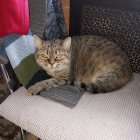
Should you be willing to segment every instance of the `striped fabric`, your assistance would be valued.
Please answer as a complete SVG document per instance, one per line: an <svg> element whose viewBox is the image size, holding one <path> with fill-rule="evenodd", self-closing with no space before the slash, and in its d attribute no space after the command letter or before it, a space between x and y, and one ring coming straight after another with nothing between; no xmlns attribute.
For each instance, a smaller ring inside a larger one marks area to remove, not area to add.
<svg viewBox="0 0 140 140"><path fill-rule="evenodd" d="M0 106L0 115L3 116L14 123L18 125L37 136L43 140L140 140L140 75L135 73L134 74L133 80L126 85L126 86L119 90L111 93L105 94L93 94L84 93L77 106L72 109L52 101L39 96L31 96L27 95L26 88L22 87L13 94L8 97Z"/></svg>

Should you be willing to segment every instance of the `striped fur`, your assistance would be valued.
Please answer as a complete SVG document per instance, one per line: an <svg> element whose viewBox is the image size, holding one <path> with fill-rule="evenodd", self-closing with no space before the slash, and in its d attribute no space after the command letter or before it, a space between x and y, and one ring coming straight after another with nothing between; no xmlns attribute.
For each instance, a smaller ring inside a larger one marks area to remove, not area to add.
<svg viewBox="0 0 140 140"><path fill-rule="evenodd" d="M73 83L80 83L82 88L89 92L94 93L104 93L113 91L118 89L125 85L132 77L132 72L130 64L126 54L113 42L98 36L79 36L71 38L69 37L64 40L56 40L44 42L36 36L34 36L37 48L35 54L35 58L37 63L43 68L51 75L55 78L52 79L54 81L51 87L58 85L61 83L66 84L67 79ZM51 79L50 79L36 84L36 85L29 88L29 92L32 93L41 91L41 90L50 86ZM60 82L62 80L63 82Z"/></svg>

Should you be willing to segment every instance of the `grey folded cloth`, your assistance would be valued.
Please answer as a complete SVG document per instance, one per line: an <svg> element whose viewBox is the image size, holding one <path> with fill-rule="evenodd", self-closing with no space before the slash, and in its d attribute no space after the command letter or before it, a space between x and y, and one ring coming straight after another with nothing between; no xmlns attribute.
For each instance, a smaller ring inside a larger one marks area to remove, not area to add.
<svg viewBox="0 0 140 140"><path fill-rule="evenodd" d="M65 86L62 86L51 88L48 90L42 91L39 95L43 97L47 98L60 103L66 106L71 108L75 107L78 102L81 98L83 94L83 90L82 92L78 87L67 85L63 85Z"/></svg>
<svg viewBox="0 0 140 140"><path fill-rule="evenodd" d="M46 18L46 0L39 0L41 1L37 0L29 0L30 16L30 21L31 27L30 25L32 33L39 36L41 39L43 36L45 26Z"/></svg>

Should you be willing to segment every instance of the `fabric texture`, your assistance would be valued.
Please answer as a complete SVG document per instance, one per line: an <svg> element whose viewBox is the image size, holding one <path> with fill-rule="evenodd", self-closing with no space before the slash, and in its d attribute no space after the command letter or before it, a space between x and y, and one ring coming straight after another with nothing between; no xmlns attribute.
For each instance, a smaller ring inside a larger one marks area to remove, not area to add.
<svg viewBox="0 0 140 140"><path fill-rule="evenodd" d="M23 34L27 34L29 31L29 15L28 0L10 0L8 1L4 0L0 0L0 19L1 23L0 28L0 37L6 36L6 35L15 33L23 35Z"/></svg>
<svg viewBox="0 0 140 140"><path fill-rule="evenodd" d="M80 88L78 87L68 85L65 85L61 86L55 87L48 89L50 90L46 90L41 92L40 93L39 95L48 99L50 99L54 101L58 102L66 106L71 108L75 107L81 98L83 94L83 91L80 91Z"/></svg>
<svg viewBox="0 0 140 140"><path fill-rule="evenodd" d="M50 40L56 38L61 38L68 35L66 29L66 27L63 14L61 3L61 0L41 0L38 5L38 0L31 0L29 1L30 13L31 31L33 34L37 35L41 38L45 40Z"/></svg>
<svg viewBox="0 0 140 140"><path fill-rule="evenodd" d="M46 0L46 19L44 33L44 39L46 40L50 40L56 38L62 38L68 35L66 29L66 27L63 13L61 4L61 0Z"/></svg>
<svg viewBox="0 0 140 140"><path fill-rule="evenodd" d="M114 92L109 93L105 94L92 94L84 93L81 99L75 108L71 109L58 103L46 99L39 96L31 96L27 95L26 88L22 87L13 94L8 97L0 106L0 115L4 117L37 136L43 140L104 140L140 140L140 88L139 84L140 80L140 75L135 73L134 72L133 80L126 85L126 86L121 89Z"/></svg>
<svg viewBox="0 0 140 140"><path fill-rule="evenodd" d="M47 0L39 0L41 1L35 0L29 0L29 4L30 16L30 26L32 34L34 34L40 37L41 38L43 38L43 35L45 27L46 17L46 1L49 1Z"/></svg>
<svg viewBox="0 0 140 140"><path fill-rule="evenodd" d="M139 72L140 74L140 39L139 41L140 35L140 27L138 23L140 22L140 12L136 10L132 10L130 9L128 10L116 8L111 8L99 6L84 5L82 9L81 30L81 34L92 34L102 36L111 40L117 44L122 48L123 48L127 55L128 55L132 68L134 72Z"/></svg>

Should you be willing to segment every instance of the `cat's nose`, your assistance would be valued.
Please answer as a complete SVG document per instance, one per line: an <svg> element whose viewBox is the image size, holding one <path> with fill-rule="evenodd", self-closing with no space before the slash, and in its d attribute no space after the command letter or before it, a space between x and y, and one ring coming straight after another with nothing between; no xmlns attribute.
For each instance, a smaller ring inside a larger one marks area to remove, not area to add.
<svg viewBox="0 0 140 140"><path fill-rule="evenodd" d="M52 66L56 63L53 62L51 62L50 65Z"/></svg>

